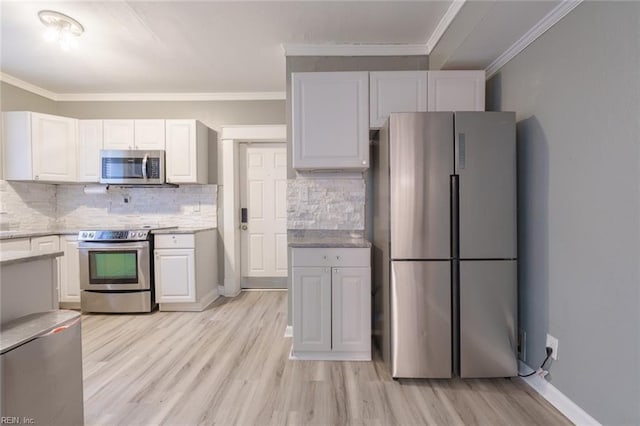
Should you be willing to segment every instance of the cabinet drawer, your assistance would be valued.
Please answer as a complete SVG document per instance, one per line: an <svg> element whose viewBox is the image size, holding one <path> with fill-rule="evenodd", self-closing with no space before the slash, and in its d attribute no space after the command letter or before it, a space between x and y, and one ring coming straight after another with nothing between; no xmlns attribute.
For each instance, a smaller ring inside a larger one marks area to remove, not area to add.
<svg viewBox="0 0 640 426"><path fill-rule="evenodd" d="M164 234L160 235L155 235L154 239L155 243L155 248L195 248L195 243L194 234Z"/></svg>
<svg viewBox="0 0 640 426"><path fill-rule="evenodd" d="M370 249L366 248L294 248L292 251L292 267L309 266L333 266L370 267Z"/></svg>

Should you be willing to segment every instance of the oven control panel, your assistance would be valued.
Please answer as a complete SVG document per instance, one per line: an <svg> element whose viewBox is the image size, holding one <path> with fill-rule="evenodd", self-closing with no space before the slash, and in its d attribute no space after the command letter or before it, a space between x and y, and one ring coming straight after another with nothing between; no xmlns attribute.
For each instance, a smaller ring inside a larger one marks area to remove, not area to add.
<svg viewBox="0 0 640 426"><path fill-rule="evenodd" d="M86 231L80 231L78 234L78 240L81 241L144 241L149 239L150 230L90 230Z"/></svg>

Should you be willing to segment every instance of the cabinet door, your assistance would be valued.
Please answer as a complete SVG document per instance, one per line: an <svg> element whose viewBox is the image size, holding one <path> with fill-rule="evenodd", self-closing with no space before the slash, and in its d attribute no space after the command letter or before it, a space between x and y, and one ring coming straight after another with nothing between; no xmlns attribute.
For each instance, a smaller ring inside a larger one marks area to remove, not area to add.
<svg viewBox="0 0 640 426"><path fill-rule="evenodd" d="M32 128L33 178L40 181L71 182L76 181L77 123L76 119L37 113L32 113Z"/></svg>
<svg viewBox="0 0 640 426"><path fill-rule="evenodd" d="M383 126L385 121L391 112L422 112L427 111L427 71L391 71L387 72L370 72L370 128L379 128Z"/></svg>
<svg viewBox="0 0 640 426"><path fill-rule="evenodd" d="M369 165L369 107L368 72L319 72L315 73L292 73L292 124L293 146L293 167L297 169L366 169Z"/></svg>
<svg viewBox="0 0 640 426"><path fill-rule="evenodd" d="M78 125L78 176L77 180L80 182L99 182L100 176L100 151L103 147L103 124L102 120L79 120Z"/></svg>
<svg viewBox="0 0 640 426"><path fill-rule="evenodd" d="M370 268L359 267L355 268L332 268L332 351L347 351L370 352L371 348L371 273Z"/></svg>
<svg viewBox="0 0 640 426"><path fill-rule="evenodd" d="M134 143L135 149L142 150L165 150L165 120L158 120L150 119L148 120L135 120L134 125Z"/></svg>
<svg viewBox="0 0 640 426"><path fill-rule="evenodd" d="M172 303L195 302L195 258L193 249L155 249L155 279L156 303Z"/></svg>
<svg viewBox="0 0 640 426"><path fill-rule="evenodd" d="M30 247L31 251L39 252L59 250L59 239L57 235L51 235L49 236L35 237L30 239Z"/></svg>
<svg viewBox="0 0 640 426"><path fill-rule="evenodd" d="M293 304L293 351L331 351L331 269L327 267L303 267L299 268L293 267L292 272Z"/></svg>
<svg viewBox="0 0 640 426"><path fill-rule="evenodd" d="M204 159L200 159L200 165L199 162L197 124L196 120L166 120L166 181L172 183L206 183L206 176L202 182L202 176L199 177L199 167L204 167L206 170L206 160L203 164Z"/></svg>
<svg viewBox="0 0 640 426"><path fill-rule="evenodd" d="M14 239L10 239L0 240L0 251L4 252L15 251L27 251L31 250L31 247L29 238L18 238Z"/></svg>
<svg viewBox="0 0 640 426"><path fill-rule="evenodd" d="M485 71L428 71L428 111L485 111Z"/></svg>
<svg viewBox="0 0 640 426"><path fill-rule="evenodd" d="M61 247L65 255L61 258L60 267L59 298L60 302L80 302L80 263L77 238L76 236L67 236L61 239Z"/></svg>
<svg viewBox="0 0 640 426"><path fill-rule="evenodd" d="M103 143L104 149L112 150L121 149L134 149L134 120L103 120Z"/></svg>

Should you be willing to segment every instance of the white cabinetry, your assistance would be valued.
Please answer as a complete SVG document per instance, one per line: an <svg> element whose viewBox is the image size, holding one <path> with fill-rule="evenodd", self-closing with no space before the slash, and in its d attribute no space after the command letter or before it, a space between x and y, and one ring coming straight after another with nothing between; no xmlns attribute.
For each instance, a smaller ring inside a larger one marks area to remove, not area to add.
<svg viewBox="0 0 640 426"><path fill-rule="evenodd" d="M76 235L66 235L60 237L60 247L64 252L64 256L60 258L60 268L59 299L61 303L61 307L75 308L79 308L80 298L80 274L79 270L80 262L77 237Z"/></svg>
<svg viewBox="0 0 640 426"><path fill-rule="evenodd" d="M208 130L203 124L196 120L166 120L166 181L170 183L189 183L208 184Z"/></svg>
<svg viewBox="0 0 640 426"><path fill-rule="evenodd" d="M134 121L134 148L140 150L164 150L166 146L165 139L165 120L159 119L143 119Z"/></svg>
<svg viewBox="0 0 640 426"><path fill-rule="evenodd" d="M217 284L217 234L214 229L186 234L161 234L155 236L154 264L156 301L162 311L202 311L214 300L218 297Z"/></svg>
<svg viewBox="0 0 640 426"><path fill-rule="evenodd" d="M103 143L104 149L112 150L123 149L125 150L130 149L134 149L134 120L103 120Z"/></svg>
<svg viewBox="0 0 640 426"><path fill-rule="evenodd" d="M293 248L292 253L293 327L293 356L302 359L357 360L371 360L371 285L370 248Z"/></svg>
<svg viewBox="0 0 640 426"><path fill-rule="evenodd" d="M387 71L383 72L370 72L370 128L379 128L383 126L385 121L391 112L422 112L427 111L427 71Z"/></svg>
<svg viewBox="0 0 640 426"><path fill-rule="evenodd" d="M103 120L104 131L104 149L116 150L121 149L156 150L165 150L165 120L157 119L148 119L130 120Z"/></svg>
<svg viewBox="0 0 640 426"><path fill-rule="evenodd" d="M56 251L60 250L60 246L59 237L56 235L47 235L49 236L32 237L30 241L30 247L31 251L35 252ZM53 277L55 289L54 299L56 307L59 300L60 288L59 288L61 279L60 275L61 273L60 266L64 259L64 257L59 257L55 259L57 268L56 267L56 272Z"/></svg>
<svg viewBox="0 0 640 426"><path fill-rule="evenodd" d="M0 240L0 251L4 252L15 251L27 251L31 250L31 247L29 238L18 238L14 239L10 239Z"/></svg>
<svg viewBox="0 0 640 426"><path fill-rule="evenodd" d="M485 71L428 71L428 111L485 111Z"/></svg>
<svg viewBox="0 0 640 426"><path fill-rule="evenodd" d="M100 176L100 151L103 147L103 120L78 120L78 163L77 182L99 182Z"/></svg>
<svg viewBox="0 0 640 426"><path fill-rule="evenodd" d="M76 119L45 114L21 111L3 113L3 135L4 147L3 158L4 180L32 180L50 182L72 182L76 180L77 121Z"/></svg>
<svg viewBox="0 0 640 426"><path fill-rule="evenodd" d="M46 236L36 237L31 238L30 243L30 247L31 251L39 252L59 250L59 237L56 235L50 235Z"/></svg>
<svg viewBox="0 0 640 426"><path fill-rule="evenodd" d="M369 92L368 88L369 78L368 72L313 72L313 73L292 73L292 148L293 168L305 170L322 169L346 169L363 170L369 168Z"/></svg>

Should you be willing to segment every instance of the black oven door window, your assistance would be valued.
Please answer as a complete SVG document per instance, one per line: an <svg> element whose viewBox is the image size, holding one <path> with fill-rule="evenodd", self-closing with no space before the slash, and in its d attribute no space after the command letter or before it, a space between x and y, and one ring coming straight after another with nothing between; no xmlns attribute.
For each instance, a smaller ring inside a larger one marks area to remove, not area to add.
<svg viewBox="0 0 640 426"><path fill-rule="evenodd" d="M138 283L138 260L137 258L138 254L136 250L121 250L117 251L89 251L89 268L90 284L127 284Z"/></svg>

